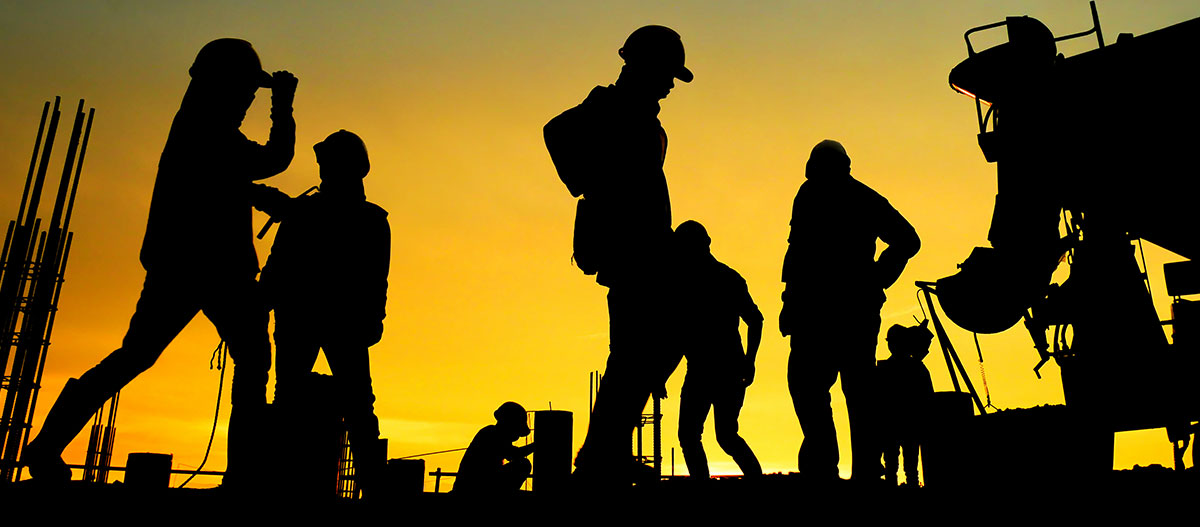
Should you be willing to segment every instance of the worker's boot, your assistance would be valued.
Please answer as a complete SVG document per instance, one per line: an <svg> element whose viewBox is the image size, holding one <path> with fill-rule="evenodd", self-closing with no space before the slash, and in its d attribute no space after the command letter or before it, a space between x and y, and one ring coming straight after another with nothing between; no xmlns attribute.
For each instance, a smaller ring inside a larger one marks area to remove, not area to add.
<svg viewBox="0 0 1200 527"><path fill-rule="evenodd" d="M86 425L96 411L108 397L95 388L87 381L72 378L68 380L49 412L37 436L23 449L22 462L27 467L32 478L37 480L62 482L71 480L71 471L61 457L63 451L67 446Z"/></svg>

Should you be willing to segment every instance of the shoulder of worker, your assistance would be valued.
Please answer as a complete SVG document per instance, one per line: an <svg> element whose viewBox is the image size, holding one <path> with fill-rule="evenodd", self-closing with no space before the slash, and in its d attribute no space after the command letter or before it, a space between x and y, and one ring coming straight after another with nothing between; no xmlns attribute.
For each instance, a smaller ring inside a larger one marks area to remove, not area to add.
<svg viewBox="0 0 1200 527"><path fill-rule="evenodd" d="M376 204L368 201L364 201L362 208L364 210L364 214L370 218L375 219L382 219L386 221L388 214L387 210Z"/></svg>
<svg viewBox="0 0 1200 527"><path fill-rule="evenodd" d="M735 270L724 263L714 258L712 262L712 267L715 277L719 278L723 282L733 287L746 288L747 284L743 277Z"/></svg>
<svg viewBox="0 0 1200 527"><path fill-rule="evenodd" d="M874 204L880 206L885 206L891 208L890 202L883 196L869 186L857 179L851 176L846 183L848 191L853 192L856 198L862 201Z"/></svg>

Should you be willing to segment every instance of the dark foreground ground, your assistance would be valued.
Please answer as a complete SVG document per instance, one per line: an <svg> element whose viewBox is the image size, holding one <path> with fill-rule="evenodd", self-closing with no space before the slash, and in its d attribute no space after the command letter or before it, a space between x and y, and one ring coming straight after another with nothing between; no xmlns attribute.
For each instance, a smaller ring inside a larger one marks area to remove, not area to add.
<svg viewBox="0 0 1200 527"><path fill-rule="evenodd" d="M879 521L930 522L935 524L988 522L1000 519L1036 523L1124 518L1157 521L1183 515L1193 521L1200 494L1200 473L1193 469L1181 473L1155 466L1071 479L1034 474L1018 475L1002 483L979 481L937 486L888 488L843 481L818 484L790 475L772 474L757 482L728 479L699 483L682 478L615 492L586 492L568 487L549 492L523 493L496 499L468 498L445 493L425 493L371 500L339 500L273 494L269 492L235 493L219 489L181 489L137 490L119 484L50 486L29 482L0 487L0 517L5 525L37 525L67 522L198 524L284 521L304 525L327 521L425 525L494 522L503 525L679 524L684 523L750 525Z"/></svg>

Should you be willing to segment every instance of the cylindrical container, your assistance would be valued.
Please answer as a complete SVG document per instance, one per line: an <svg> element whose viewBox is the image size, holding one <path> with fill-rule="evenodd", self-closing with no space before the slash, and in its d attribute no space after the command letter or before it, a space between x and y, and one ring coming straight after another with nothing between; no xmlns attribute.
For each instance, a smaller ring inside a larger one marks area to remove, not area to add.
<svg viewBox="0 0 1200 527"><path fill-rule="evenodd" d="M154 453L130 453L127 458L125 478L125 485L130 488L147 489L168 488L170 484L170 474L173 458L172 454Z"/></svg>
<svg viewBox="0 0 1200 527"><path fill-rule="evenodd" d="M553 410L534 411L534 436L535 450L533 456L533 492L552 492L565 487L571 474L572 460L572 439L573 417L571 411Z"/></svg>
<svg viewBox="0 0 1200 527"><path fill-rule="evenodd" d="M386 487L390 489L389 493L402 496L419 495L424 491L425 459L389 459L386 466Z"/></svg>
<svg viewBox="0 0 1200 527"><path fill-rule="evenodd" d="M937 487L949 488L966 483L972 469L972 460L969 448L975 439L970 430L971 419L974 415L974 408L971 396L964 392L936 392L931 399L926 429L921 442L920 451L922 474L926 485Z"/></svg>

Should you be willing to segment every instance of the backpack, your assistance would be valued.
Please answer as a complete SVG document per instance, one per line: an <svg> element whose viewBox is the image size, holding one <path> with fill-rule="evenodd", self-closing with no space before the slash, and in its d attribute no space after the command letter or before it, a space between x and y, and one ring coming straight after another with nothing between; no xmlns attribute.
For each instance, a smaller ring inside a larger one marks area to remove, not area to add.
<svg viewBox="0 0 1200 527"><path fill-rule="evenodd" d="M560 179L572 196L578 198L573 237L573 262L587 275L597 274L602 249L600 241L602 232L600 212L594 203L582 197L591 187L596 177L597 164L589 156L599 148L596 139L598 134L592 115L585 103L565 111L548 122L543 129L545 143Z"/></svg>

